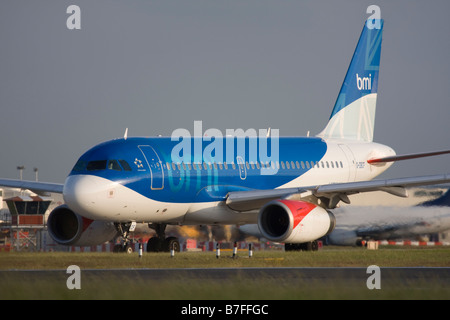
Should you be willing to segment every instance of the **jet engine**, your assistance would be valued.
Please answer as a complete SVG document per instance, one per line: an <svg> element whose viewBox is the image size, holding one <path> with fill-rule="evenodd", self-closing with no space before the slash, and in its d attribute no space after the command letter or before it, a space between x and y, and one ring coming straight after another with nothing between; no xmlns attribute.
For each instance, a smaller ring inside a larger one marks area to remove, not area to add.
<svg viewBox="0 0 450 320"><path fill-rule="evenodd" d="M89 246L101 244L112 239L117 235L118 231L112 222L102 221L96 221L85 218L75 213L66 205L61 205L54 209L50 214L48 218L47 225L50 236L58 243L64 245Z"/></svg>
<svg viewBox="0 0 450 320"><path fill-rule="evenodd" d="M274 200L269 202L260 210L258 218L258 226L263 236L269 240L275 242L298 243L303 243L313 241L330 233L335 228L335 218L332 213L312 203L302 201L284 200Z"/></svg>

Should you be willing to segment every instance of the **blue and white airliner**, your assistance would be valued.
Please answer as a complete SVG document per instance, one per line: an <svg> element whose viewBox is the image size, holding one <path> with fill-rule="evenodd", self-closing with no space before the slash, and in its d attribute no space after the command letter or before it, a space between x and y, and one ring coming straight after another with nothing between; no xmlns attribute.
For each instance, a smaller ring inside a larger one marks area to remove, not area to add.
<svg viewBox="0 0 450 320"><path fill-rule="evenodd" d="M336 224L332 210L342 201L349 204L349 194L381 190L400 196L408 196L404 187L450 182L450 174L387 180L371 180L390 167L393 161L449 153L445 151L399 156L390 147L373 142L374 123L377 97L383 21L368 21L365 24L330 118L324 130L315 137L258 137L226 136L213 139L202 137L185 137L179 140L168 137L125 137L102 143L85 152L76 163L64 184L60 184L0 179L0 185L29 189L37 193L50 192L63 193L65 204L56 208L50 213L47 224L50 235L61 245L96 245L112 239L120 232L127 244L129 234L137 223L146 223L157 232L147 243L147 251L179 250L179 241L173 237L166 238L165 229L167 225L257 224L265 239L290 244L308 244L314 247L317 239L330 233ZM251 152L252 148L264 147L266 152ZM180 145L181 141L186 148L181 152L174 152Z"/></svg>

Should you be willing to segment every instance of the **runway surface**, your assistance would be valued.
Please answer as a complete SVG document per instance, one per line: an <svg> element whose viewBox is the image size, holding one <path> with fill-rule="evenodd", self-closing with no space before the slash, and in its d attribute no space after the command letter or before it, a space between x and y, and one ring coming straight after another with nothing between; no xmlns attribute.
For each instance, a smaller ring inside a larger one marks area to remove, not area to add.
<svg viewBox="0 0 450 320"><path fill-rule="evenodd" d="M307 268L303 267L297 268L288 267L284 268L203 268L143 269L81 269L81 273L83 277L96 276L106 277L111 276L118 278L137 278L144 281L163 281L177 279L212 280L217 280L246 279L250 280L263 279L287 279L327 281L344 280L365 280L374 272L364 268L357 267L321 268ZM450 268L444 267L440 268L432 267L393 267L389 268L379 268L380 275L384 281L394 280L399 281L434 280L438 279L444 284L450 284ZM67 278L68 275L67 270L8 270L4 271L0 271L0 278L5 277L51 278Z"/></svg>

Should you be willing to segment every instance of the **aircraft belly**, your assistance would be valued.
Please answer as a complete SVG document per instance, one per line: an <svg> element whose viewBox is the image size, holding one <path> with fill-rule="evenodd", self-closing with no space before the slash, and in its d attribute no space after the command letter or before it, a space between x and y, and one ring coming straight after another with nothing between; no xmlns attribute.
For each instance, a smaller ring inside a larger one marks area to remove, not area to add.
<svg viewBox="0 0 450 320"><path fill-rule="evenodd" d="M229 209L224 202L220 201L221 202L214 202L192 203L186 215L183 224L240 224L257 223L258 211L238 212Z"/></svg>

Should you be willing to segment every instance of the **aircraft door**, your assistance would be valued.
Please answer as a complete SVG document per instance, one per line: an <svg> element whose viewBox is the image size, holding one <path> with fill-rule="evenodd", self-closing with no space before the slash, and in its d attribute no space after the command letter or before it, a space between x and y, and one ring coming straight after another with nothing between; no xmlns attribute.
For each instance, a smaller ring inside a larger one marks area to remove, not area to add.
<svg viewBox="0 0 450 320"><path fill-rule="evenodd" d="M346 145L342 144L339 144L340 149L342 150L347 160L348 174L348 182L350 182L355 181L356 175L356 166L355 159L353 153L350 148Z"/></svg>
<svg viewBox="0 0 450 320"><path fill-rule="evenodd" d="M240 175L241 180L245 180L246 178L247 173L246 170L245 163L244 159L240 156L237 156L236 159L238 168Z"/></svg>
<svg viewBox="0 0 450 320"><path fill-rule="evenodd" d="M150 170L151 178L151 190L162 190L164 187L164 172L160 158L153 147L148 145L142 145L138 147L143 155Z"/></svg>

